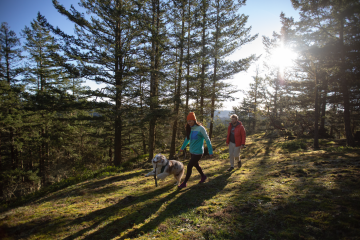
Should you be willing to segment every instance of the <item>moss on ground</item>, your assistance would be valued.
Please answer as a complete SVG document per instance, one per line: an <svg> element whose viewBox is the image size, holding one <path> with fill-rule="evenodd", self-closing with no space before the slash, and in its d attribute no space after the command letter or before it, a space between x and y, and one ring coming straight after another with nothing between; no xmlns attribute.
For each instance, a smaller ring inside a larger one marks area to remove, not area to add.
<svg viewBox="0 0 360 240"><path fill-rule="evenodd" d="M145 179L144 175L151 170L148 163L145 168L136 168L127 172L109 171L104 174L98 174L91 178L32 198L20 206L7 208L0 214L0 239L7 239L359 239L360 233L360 165L360 148L349 148L341 146L334 140L322 141L322 150L311 150L311 142L303 140L284 141L278 138L264 138L263 134L248 136L247 147L241 154L243 165L231 172L225 171L229 166L224 138L213 139L216 154L213 158L205 157L199 162L209 179L204 184L198 184L200 177L195 169L186 189L179 190L174 186L175 180L170 176L156 188L152 177ZM183 162L187 164L188 159Z"/></svg>

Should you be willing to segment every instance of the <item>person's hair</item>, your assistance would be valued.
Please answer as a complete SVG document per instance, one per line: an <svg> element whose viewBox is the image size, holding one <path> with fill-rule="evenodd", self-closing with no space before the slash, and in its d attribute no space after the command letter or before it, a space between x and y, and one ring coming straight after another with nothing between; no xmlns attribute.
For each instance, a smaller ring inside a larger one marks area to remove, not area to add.
<svg viewBox="0 0 360 240"><path fill-rule="evenodd" d="M236 118L238 121L238 116L235 114L234 114L229 117L231 118Z"/></svg>
<svg viewBox="0 0 360 240"><path fill-rule="evenodd" d="M187 122L185 126L185 127L187 139L191 140L190 139L190 136L191 128L189 124ZM195 125L201 126L203 125L199 122L195 121Z"/></svg>

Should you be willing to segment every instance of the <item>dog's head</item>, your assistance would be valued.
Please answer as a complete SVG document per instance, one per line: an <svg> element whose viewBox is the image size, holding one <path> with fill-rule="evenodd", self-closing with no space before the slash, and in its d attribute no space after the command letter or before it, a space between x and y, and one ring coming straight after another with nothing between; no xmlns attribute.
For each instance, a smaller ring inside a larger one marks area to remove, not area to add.
<svg viewBox="0 0 360 240"><path fill-rule="evenodd" d="M166 160L167 160L165 156L161 154L157 154L152 160L152 161L153 164L157 164L159 166L166 164Z"/></svg>

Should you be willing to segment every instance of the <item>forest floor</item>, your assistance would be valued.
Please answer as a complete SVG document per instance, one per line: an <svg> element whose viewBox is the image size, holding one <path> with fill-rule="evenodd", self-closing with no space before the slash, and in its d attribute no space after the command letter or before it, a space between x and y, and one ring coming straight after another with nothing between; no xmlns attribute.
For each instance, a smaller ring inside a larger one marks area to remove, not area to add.
<svg viewBox="0 0 360 240"><path fill-rule="evenodd" d="M180 190L174 185L175 179L170 176L155 187L154 179L143 176L151 170L151 165L147 162L143 167L124 172L105 172L92 179L68 186L28 201L19 206L2 209L0 213L0 239L194 239L360 239L360 149L343 147L343 141L329 140L320 140L321 150L311 150L311 139L285 141L281 138L266 138L261 134L247 137L247 148L242 151L241 156L243 164L241 168L236 168L231 172L226 171L229 166L228 153L224 138L214 139L213 144L216 148L214 157L203 157L200 164L208 178L205 183L199 184L200 176L195 169L186 188ZM183 164L189 163L187 158Z"/></svg>

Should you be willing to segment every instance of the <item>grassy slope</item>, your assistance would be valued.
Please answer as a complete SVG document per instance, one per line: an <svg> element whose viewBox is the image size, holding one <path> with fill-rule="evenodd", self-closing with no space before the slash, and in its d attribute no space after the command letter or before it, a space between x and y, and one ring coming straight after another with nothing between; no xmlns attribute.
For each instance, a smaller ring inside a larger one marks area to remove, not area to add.
<svg viewBox="0 0 360 240"><path fill-rule="evenodd" d="M360 239L360 195L359 178L360 166L359 149L331 147L336 142L323 143L323 150L316 151L308 150L287 151L282 139L267 139L258 135L248 138L248 148L242 152L243 167L230 173L225 170L229 167L227 148L224 143L224 138L213 141L217 146L214 158L204 158L199 162L208 178L205 184L198 184L200 177L195 168L186 188L180 191L173 185L175 180L170 176L156 188L152 177L146 179L143 175L150 171L150 165L146 164L146 169L138 169L122 173L115 173L79 183L41 197L21 206L3 211L0 215L0 239L125 239L129 238L146 239L154 238L159 239ZM291 141L287 148L296 146L297 141Z"/></svg>

